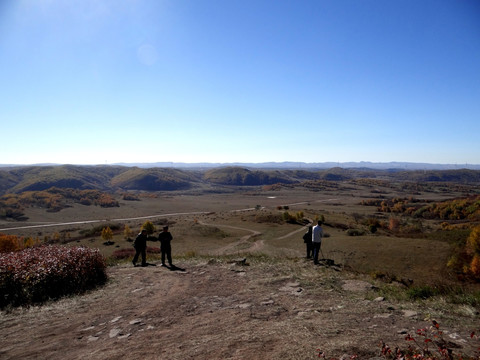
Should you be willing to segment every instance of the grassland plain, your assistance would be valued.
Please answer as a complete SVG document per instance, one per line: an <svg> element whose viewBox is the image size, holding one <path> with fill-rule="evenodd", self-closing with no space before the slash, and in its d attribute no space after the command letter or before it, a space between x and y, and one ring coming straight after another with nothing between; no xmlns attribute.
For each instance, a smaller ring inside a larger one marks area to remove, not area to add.
<svg viewBox="0 0 480 360"><path fill-rule="evenodd" d="M119 208L102 208L75 204L57 213L46 213L44 209L32 208L24 210L30 221L21 223L1 222L0 227L18 235L45 237L57 232L65 234L65 243L98 247L108 257L115 250L132 247L121 231L114 235L114 245L105 246L100 236L82 237L80 231L112 223L126 224L136 232L147 219L159 226L167 222L174 237L172 242L174 261L180 269L173 271L157 266L137 268L123 264L109 267L110 283L103 288L85 295L39 306L1 312L1 358L80 358L103 359L129 358L174 359L306 359L315 357L317 347L333 357L357 353L363 360L378 356L380 340L402 346L406 334L414 334L416 329L428 327L434 318L445 329L445 340L458 350L472 352L468 338L470 331L477 330L479 322L478 307L449 304L441 298L417 302L401 301L397 297L387 295L404 286L402 280L423 284L456 286L456 278L446 271L445 265L452 245L441 239L394 236L382 231L353 237L346 234L345 228L363 228L357 219L370 216L385 217L374 208L359 205L361 200L377 197L407 197L413 195L407 188L349 183L340 184L319 190L284 186L272 191L259 187L228 189L221 192L182 192L140 193L140 201L120 201ZM324 256L340 266L315 266L304 258L303 225L275 221L285 212L302 212L305 218L312 220L322 214L325 218ZM434 189L414 194L424 199L439 201L462 195L462 191L445 192ZM429 220L422 225L431 231L439 227L441 222ZM372 279L371 275L398 280L390 284ZM234 260L247 258L248 266L240 266ZM150 264L157 265L159 260L150 255Z"/></svg>

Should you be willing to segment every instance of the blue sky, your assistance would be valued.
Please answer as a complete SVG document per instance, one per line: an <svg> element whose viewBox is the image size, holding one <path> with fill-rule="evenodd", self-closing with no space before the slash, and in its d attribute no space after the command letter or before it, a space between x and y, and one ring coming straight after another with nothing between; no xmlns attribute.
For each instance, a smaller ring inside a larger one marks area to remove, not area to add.
<svg viewBox="0 0 480 360"><path fill-rule="evenodd" d="M480 1L404 0L399 1L369 0L189 0L1 0L0 5L0 109L1 138L0 163L30 164L37 163L101 164L120 162L260 162L273 161L334 162L366 161L381 162L400 161L448 164L480 164Z"/></svg>

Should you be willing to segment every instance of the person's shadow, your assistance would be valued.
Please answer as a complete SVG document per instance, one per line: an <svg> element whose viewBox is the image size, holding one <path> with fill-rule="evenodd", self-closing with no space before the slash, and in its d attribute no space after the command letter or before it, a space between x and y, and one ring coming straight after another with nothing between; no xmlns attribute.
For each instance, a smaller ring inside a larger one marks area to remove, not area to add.
<svg viewBox="0 0 480 360"><path fill-rule="evenodd" d="M146 262L148 263L146 263L143 265L139 264L135 264L134 267L144 267L153 266L157 266L156 264L150 263Z"/></svg>
<svg viewBox="0 0 480 360"><path fill-rule="evenodd" d="M169 266L165 266L171 271L178 271L185 272L186 270L182 268L178 267L175 265L171 265Z"/></svg>

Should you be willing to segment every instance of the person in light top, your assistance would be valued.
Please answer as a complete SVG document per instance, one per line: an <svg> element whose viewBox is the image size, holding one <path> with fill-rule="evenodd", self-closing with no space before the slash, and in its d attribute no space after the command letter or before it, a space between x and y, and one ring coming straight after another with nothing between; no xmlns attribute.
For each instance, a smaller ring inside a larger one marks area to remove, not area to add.
<svg viewBox="0 0 480 360"><path fill-rule="evenodd" d="M313 227L312 232L312 240L313 250L314 264L318 264L318 256L320 251L323 234L323 230L321 226L322 222L319 220L317 224Z"/></svg>

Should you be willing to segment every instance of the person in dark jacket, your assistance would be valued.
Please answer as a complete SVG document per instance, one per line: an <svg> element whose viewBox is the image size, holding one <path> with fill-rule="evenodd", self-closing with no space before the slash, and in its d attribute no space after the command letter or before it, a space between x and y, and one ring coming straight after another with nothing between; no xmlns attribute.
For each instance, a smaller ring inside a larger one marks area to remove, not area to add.
<svg viewBox="0 0 480 360"><path fill-rule="evenodd" d="M138 259L139 255L141 255L142 259L142 266L146 266L147 265L146 260L146 253L147 231L143 228L140 233L137 236L134 242L134 247L136 251L132 262L135 267Z"/></svg>
<svg viewBox="0 0 480 360"><path fill-rule="evenodd" d="M306 244L306 258L311 259L313 255L312 233L312 226L309 226L308 230L303 236L304 243Z"/></svg>
<svg viewBox="0 0 480 360"><path fill-rule="evenodd" d="M171 248L171 241L173 238L171 234L168 230L168 226L164 226L163 231L159 234L158 239L160 241L161 245L161 250L162 262L161 266L165 266L165 257L167 257L168 262L170 266L174 266L172 265Z"/></svg>

